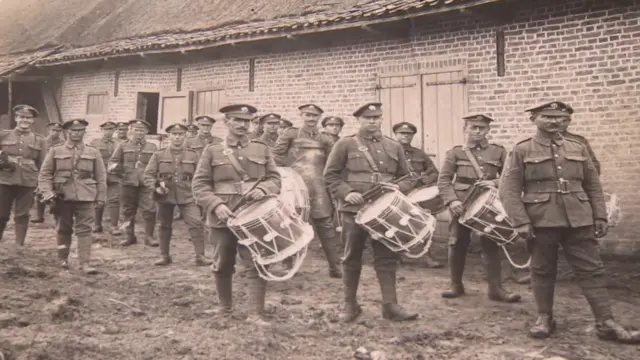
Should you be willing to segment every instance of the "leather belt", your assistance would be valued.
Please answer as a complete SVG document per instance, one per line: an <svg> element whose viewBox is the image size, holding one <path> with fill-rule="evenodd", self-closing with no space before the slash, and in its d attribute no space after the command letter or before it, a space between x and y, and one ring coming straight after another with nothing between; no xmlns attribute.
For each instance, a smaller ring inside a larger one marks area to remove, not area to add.
<svg viewBox="0 0 640 360"><path fill-rule="evenodd" d="M8 155L8 160L14 163L19 164L31 164L35 165L35 161L34 160L29 158L25 158L21 156L18 156Z"/></svg>
<svg viewBox="0 0 640 360"><path fill-rule="evenodd" d="M220 182L214 183L213 190L214 188L214 193L221 195L243 195L250 189L254 186L257 181L243 181L237 182L232 183L228 182Z"/></svg>
<svg viewBox="0 0 640 360"><path fill-rule="evenodd" d="M348 173L346 182L356 182L371 183L388 182L393 179L394 175L385 173L369 173L362 172L358 173Z"/></svg>
<svg viewBox="0 0 640 360"><path fill-rule="evenodd" d="M481 180L479 179L478 179L463 177L456 176L454 183L464 184L469 185L473 185L477 182Z"/></svg>
<svg viewBox="0 0 640 360"><path fill-rule="evenodd" d="M537 181L526 184L524 193L560 193L567 194L565 193L583 192L582 181L572 181L566 180L562 178L556 181Z"/></svg>

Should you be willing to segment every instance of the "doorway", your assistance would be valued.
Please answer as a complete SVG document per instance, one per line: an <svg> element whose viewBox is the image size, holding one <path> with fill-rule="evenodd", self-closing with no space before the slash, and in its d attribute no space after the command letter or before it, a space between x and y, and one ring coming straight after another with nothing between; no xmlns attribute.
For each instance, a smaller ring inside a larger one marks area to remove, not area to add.
<svg viewBox="0 0 640 360"><path fill-rule="evenodd" d="M137 92L137 118L147 121L151 126L149 133L151 135L156 135L158 127L159 111L160 93L156 92Z"/></svg>

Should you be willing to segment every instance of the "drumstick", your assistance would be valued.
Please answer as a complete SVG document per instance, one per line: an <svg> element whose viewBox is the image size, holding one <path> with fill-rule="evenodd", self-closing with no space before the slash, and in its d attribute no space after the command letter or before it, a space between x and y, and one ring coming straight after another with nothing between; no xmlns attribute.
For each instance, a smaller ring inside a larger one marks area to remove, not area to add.
<svg viewBox="0 0 640 360"><path fill-rule="evenodd" d="M377 198L378 197L382 195L388 189L385 189L384 185L380 184L376 184L371 189L367 191L362 195L365 200L366 201ZM410 177L410 175L406 175L389 182L392 184L396 184Z"/></svg>
<svg viewBox="0 0 640 360"><path fill-rule="evenodd" d="M250 187L242 196L240 200L231 210L231 211L235 213L239 208L247 202L246 194L250 193L253 190L263 181L264 181L264 177L263 177L259 179L258 179L255 184Z"/></svg>

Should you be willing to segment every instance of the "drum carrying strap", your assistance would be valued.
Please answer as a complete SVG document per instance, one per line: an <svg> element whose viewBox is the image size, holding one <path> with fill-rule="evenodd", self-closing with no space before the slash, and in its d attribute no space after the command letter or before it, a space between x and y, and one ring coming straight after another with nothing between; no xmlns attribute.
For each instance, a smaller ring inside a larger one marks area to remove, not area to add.
<svg viewBox="0 0 640 360"><path fill-rule="evenodd" d="M358 147L358 150L362 152L365 158L375 173L380 173L380 171L375 162L368 148L362 142L357 136L354 136L354 138Z"/></svg>
<svg viewBox="0 0 640 360"><path fill-rule="evenodd" d="M484 174L480 167L480 166L476 158L472 153L469 148L464 147L463 149L468 158L472 165L477 175L480 180L484 179Z"/></svg>
<svg viewBox="0 0 640 360"><path fill-rule="evenodd" d="M232 149L228 147L226 141L222 144L223 146L223 154L226 155L229 161L234 169L238 174L241 177L242 181L246 181L250 179L249 175L246 172L242 167L235 155Z"/></svg>

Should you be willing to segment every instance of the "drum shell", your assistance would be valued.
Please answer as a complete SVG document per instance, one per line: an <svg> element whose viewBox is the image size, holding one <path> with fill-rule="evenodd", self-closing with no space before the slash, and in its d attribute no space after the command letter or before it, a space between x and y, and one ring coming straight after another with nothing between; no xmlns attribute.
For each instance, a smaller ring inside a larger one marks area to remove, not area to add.
<svg viewBox="0 0 640 360"><path fill-rule="evenodd" d="M417 205L421 207L421 208L429 211L433 214L437 214L447 209L446 204L445 206L444 199L439 195L438 194L435 198L423 201L417 202Z"/></svg>

